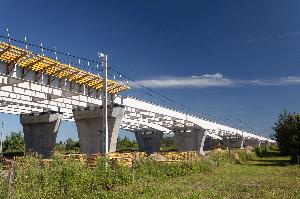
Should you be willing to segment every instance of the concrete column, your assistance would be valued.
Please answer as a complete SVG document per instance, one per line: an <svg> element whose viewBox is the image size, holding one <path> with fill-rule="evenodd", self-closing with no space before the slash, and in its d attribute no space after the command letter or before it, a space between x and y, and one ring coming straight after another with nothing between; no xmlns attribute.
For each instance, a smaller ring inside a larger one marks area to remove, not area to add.
<svg viewBox="0 0 300 199"><path fill-rule="evenodd" d="M174 132L175 138L175 143L177 147L178 151L197 151L198 154L203 155L204 155L203 148L206 137L206 131L204 130L192 130L191 132L177 131Z"/></svg>
<svg viewBox="0 0 300 199"><path fill-rule="evenodd" d="M98 107L93 109L87 110L73 110L73 113L78 133L79 136L80 152L89 155L100 153L105 153L105 136L103 132L103 114L102 107ZM109 152L116 152L116 147L118 135L119 130L123 115L124 115L125 106L117 104L113 104L108 106L108 134Z"/></svg>
<svg viewBox="0 0 300 199"><path fill-rule="evenodd" d="M207 136L204 143L203 150L206 151L210 151L212 148L213 143L213 139L211 137Z"/></svg>
<svg viewBox="0 0 300 199"><path fill-rule="evenodd" d="M40 113L36 115L31 114L21 115L20 117L20 121L23 126L24 137L26 149L35 151L40 154L45 158L47 158L51 156L56 140L57 133L62 119L62 114L56 113Z"/></svg>
<svg viewBox="0 0 300 199"><path fill-rule="evenodd" d="M245 142L245 146L251 146L255 148L258 147L260 147L261 142L259 140L253 139L246 139Z"/></svg>
<svg viewBox="0 0 300 199"><path fill-rule="evenodd" d="M150 154L154 152L158 152L160 151L160 147L162 143L163 139L163 132L136 132L135 134L136 138L139 148L140 151L145 151Z"/></svg>
<svg viewBox="0 0 300 199"><path fill-rule="evenodd" d="M222 140L224 145L226 148L231 150L232 149L236 148L241 149L243 147L244 143L244 138L240 137L230 138L232 137L226 137L228 138L223 138L223 140Z"/></svg>

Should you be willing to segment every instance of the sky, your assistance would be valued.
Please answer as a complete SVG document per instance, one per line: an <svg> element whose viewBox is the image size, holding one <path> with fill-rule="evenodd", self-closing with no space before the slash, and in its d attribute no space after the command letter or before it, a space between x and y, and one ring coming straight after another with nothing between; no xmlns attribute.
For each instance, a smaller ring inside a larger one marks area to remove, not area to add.
<svg viewBox="0 0 300 199"><path fill-rule="evenodd" d="M176 104L164 101L159 97L150 97L133 83L130 93L125 93L166 105L172 107L182 104L191 108L193 112L199 114L203 113L216 117L218 121L224 121L231 126L239 127L239 119L243 120L243 128L265 136L270 134L279 113L285 109L290 112L300 112L299 96L300 76L300 15L300 1L294 0L225 0L189 0L185 1L169 0L161 1L157 0L147 1L132 0L122 1L111 0L106 1L53 0L49 1L27 0L2 0L0 10L0 34L5 36L7 27L11 36L22 41L26 35L28 42L36 44L42 43L49 48L55 47L61 51L96 60L98 51L107 53L109 58L109 66L133 78L138 82L174 100ZM75 124L71 122L63 122L58 133L57 141L69 138L78 139ZM11 131L22 130L18 116L0 114L0 120L5 121L4 136ZM123 131L121 135L133 136Z"/></svg>

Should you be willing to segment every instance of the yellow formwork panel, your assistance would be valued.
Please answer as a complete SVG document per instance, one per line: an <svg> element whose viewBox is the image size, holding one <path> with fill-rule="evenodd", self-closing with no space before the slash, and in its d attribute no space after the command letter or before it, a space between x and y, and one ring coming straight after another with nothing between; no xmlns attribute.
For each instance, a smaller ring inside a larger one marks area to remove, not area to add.
<svg viewBox="0 0 300 199"><path fill-rule="evenodd" d="M60 62L55 60L29 51L12 45L5 42L0 42L0 60L1 60L9 64L17 64L22 67L53 76L59 78L67 79L67 80L93 88L98 89L103 89L103 78L96 75L88 72ZM107 87L108 93L115 94L130 88L112 80L108 80L108 85Z"/></svg>

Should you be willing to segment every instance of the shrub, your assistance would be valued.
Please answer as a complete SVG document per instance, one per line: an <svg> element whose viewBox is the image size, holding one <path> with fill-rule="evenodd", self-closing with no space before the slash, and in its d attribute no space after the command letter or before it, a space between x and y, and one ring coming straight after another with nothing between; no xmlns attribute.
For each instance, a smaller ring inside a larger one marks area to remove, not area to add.
<svg viewBox="0 0 300 199"><path fill-rule="evenodd" d="M284 111L283 113L279 115L278 121L275 124L273 138L275 138L278 144L280 151L283 155L291 155L293 161L295 162L297 161L297 157L300 156L300 114L291 114Z"/></svg>
<svg viewBox="0 0 300 199"><path fill-rule="evenodd" d="M265 145L255 148L255 152L256 156L261 157L269 157L271 152L270 147L266 145Z"/></svg>
<svg viewBox="0 0 300 199"><path fill-rule="evenodd" d="M226 151L222 150L224 151L216 151L211 154L210 153L209 159L214 162L218 165L231 164L240 164L245 162L251 160L255 159L256 156L255 153L249 151L241 150L236 150Z"/></svg>
<svg viewBox="0 0 300 199"><path fill-rule="evenodd" d="M158 180L166 179L172 177L176 177L181 176L188 175L192 173L209 171L212 169L213 165L210 161L202 161L200 160L196 161L178 162L176 163L152 161L147 160L147 161L138 161L135 167L135 178L138 180L148 180L160 179Z"/></svg>

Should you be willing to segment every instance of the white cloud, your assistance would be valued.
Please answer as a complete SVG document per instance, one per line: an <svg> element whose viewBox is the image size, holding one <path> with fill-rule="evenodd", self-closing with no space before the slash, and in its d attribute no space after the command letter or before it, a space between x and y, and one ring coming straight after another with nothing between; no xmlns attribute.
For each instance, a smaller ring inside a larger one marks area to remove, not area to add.
<svg viewBox="0 0 300 199"><path fill-rule="evenodd" d="M300 76L291 76L276 78L267 78L250 80L236 79L232 79L225 77L220 73L216 73L214 74L208 74L196 76L182 77L160 77L151 79L141 80L135 81L138 83L151 88L195 88L218 87L244 86L274 86L287 85L300 84ZM136 87L136 84L134 84L130 87Z"/></svg>
<svg viewBox="0 0 300 199"><path fill-rule="evenodd" d="M188 87L197 87L201 88L206 87L222 87L231 85L231 80L223 77L223 75L219 73L215 73L217 74L209 74L197 76L183 77L162 77L155 79L141 80L137 81L138 83L148 87L157 88L162 88L167 87L171 88Z"/></svg>

